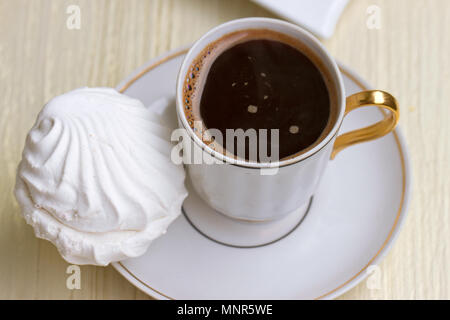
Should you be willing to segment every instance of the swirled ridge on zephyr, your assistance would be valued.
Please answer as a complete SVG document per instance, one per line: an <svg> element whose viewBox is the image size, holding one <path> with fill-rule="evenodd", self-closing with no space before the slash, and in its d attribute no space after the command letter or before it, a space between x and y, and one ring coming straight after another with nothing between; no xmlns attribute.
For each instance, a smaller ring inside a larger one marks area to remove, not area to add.
<svg viewBox="0 0 450 320"><path fill-rule="evenodd" d="M170 161L171 144L170 139L172 128L164 122L162 117L146 108L140 101L129 97L109 88L81 88L54 98L44 106L27 137L17 175L15 194L27 223L33 226L36 236L51 241L69 263L106 265L111 262L141 255L146 251L151 241L163 234L169 225L181 213L181 205L187 194L184 184L185 173L183 167Z"/></svg>

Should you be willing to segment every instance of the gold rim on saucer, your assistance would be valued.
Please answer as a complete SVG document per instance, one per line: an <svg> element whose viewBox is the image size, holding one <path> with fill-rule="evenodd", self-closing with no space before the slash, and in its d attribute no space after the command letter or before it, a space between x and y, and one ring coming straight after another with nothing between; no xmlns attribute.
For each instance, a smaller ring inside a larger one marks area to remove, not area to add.
<svg viewBox="0 0 450 320"><path fill-rule="evenodd" d="M323 299L341 289L361 275L375 260L383 251L389 243L398 225L399 220L404 207L406 186L406 171L405 158L397 132L395 130L391 132L394 136L397 147L400 155L402 172L402 190L400 203L394 223L381 247L362 269L346 281L337 287L318 297L314 298L314 300ZM179 56L187 53L189 49L183 49L183 50L175 52L157 61L144 69L123 85L119 90L119 92L123 93L135 82L150 71L164 63ZM175 299L153 288L137 277L119 261L118 264L121 268L141 284L159 295L171 300L175 300ZM340 71L363 90L371 90L347 70L341 66L339 66ZM386 115L381 108L380 110L384 115ZM151 297L156 298L150 295Z"/></svg>

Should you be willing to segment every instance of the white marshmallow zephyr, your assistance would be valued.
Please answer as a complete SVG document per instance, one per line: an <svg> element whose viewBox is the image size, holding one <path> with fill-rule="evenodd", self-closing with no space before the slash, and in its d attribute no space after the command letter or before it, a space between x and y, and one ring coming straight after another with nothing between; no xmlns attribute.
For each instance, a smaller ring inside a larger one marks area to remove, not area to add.
<svg viewBox="0 0 450 320"><path fill-rule="evenodd" d="M34 228L36 236L51 241L68 263L106 265L112 262L142 255L154 239L165 233L168 226L181 212L182 203L187 195L184 183L185 173L182 165L176 165L169 159L172 146L170 139L172 129L163 120L162 116L148 109L139 101L126 96L111 88L81 88L54 98L44 106L27 137L17 175L15 194L27 223Z"/></svg>

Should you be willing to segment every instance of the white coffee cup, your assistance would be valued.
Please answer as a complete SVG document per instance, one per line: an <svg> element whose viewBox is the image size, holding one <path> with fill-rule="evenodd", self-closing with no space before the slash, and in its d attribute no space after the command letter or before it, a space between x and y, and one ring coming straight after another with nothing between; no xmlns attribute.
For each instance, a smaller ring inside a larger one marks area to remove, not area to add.
<svg viewBox="0 0 450 320"><path fill-rule="evenodd" d="M396 100L387 92L376 90L361 92L346 98L341 73L334 60L321 43L308 32L297 26L280 20L264 18L245 18L228 22L211 30L195 43L186 56L179 72L176 91L177 113L180 127L186 130L190 146L206 160L199 164L186 164L192 185L201 198L214 209L232 218L253 221L269 221L280 218L287 214L307 207L318 186L320 179L329 160L347 146L381 137L393 130L398 122L399 113ZM183 92L185 78L193 61L206 46L230 33L247 29L267 29L282 33L299 40L319 59L331 77L332 86L335 86L337 111L336 120L328 134L310 150L295 157L271 163L250 162L240 159L236 159L217 152L203 142L194 132L188 122L184 113ZM338 132L345 115L352 110L367 105L377 106L390 111L383 120L371 126L350 132L337 137ZM186 149L188 141L184 141Z"/></svg>

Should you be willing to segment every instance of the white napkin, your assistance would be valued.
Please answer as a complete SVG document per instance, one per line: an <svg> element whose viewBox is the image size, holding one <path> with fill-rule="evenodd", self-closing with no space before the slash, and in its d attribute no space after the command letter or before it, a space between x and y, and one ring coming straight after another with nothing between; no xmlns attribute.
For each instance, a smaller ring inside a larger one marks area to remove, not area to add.
<svg viewBox="0 0 450 320"><path fill-rule="evenodd" d="M328 38L332 36L337 22L348 1L349 0L251 0L270 10L284 18L302 26L322 38Z"/></svg>

